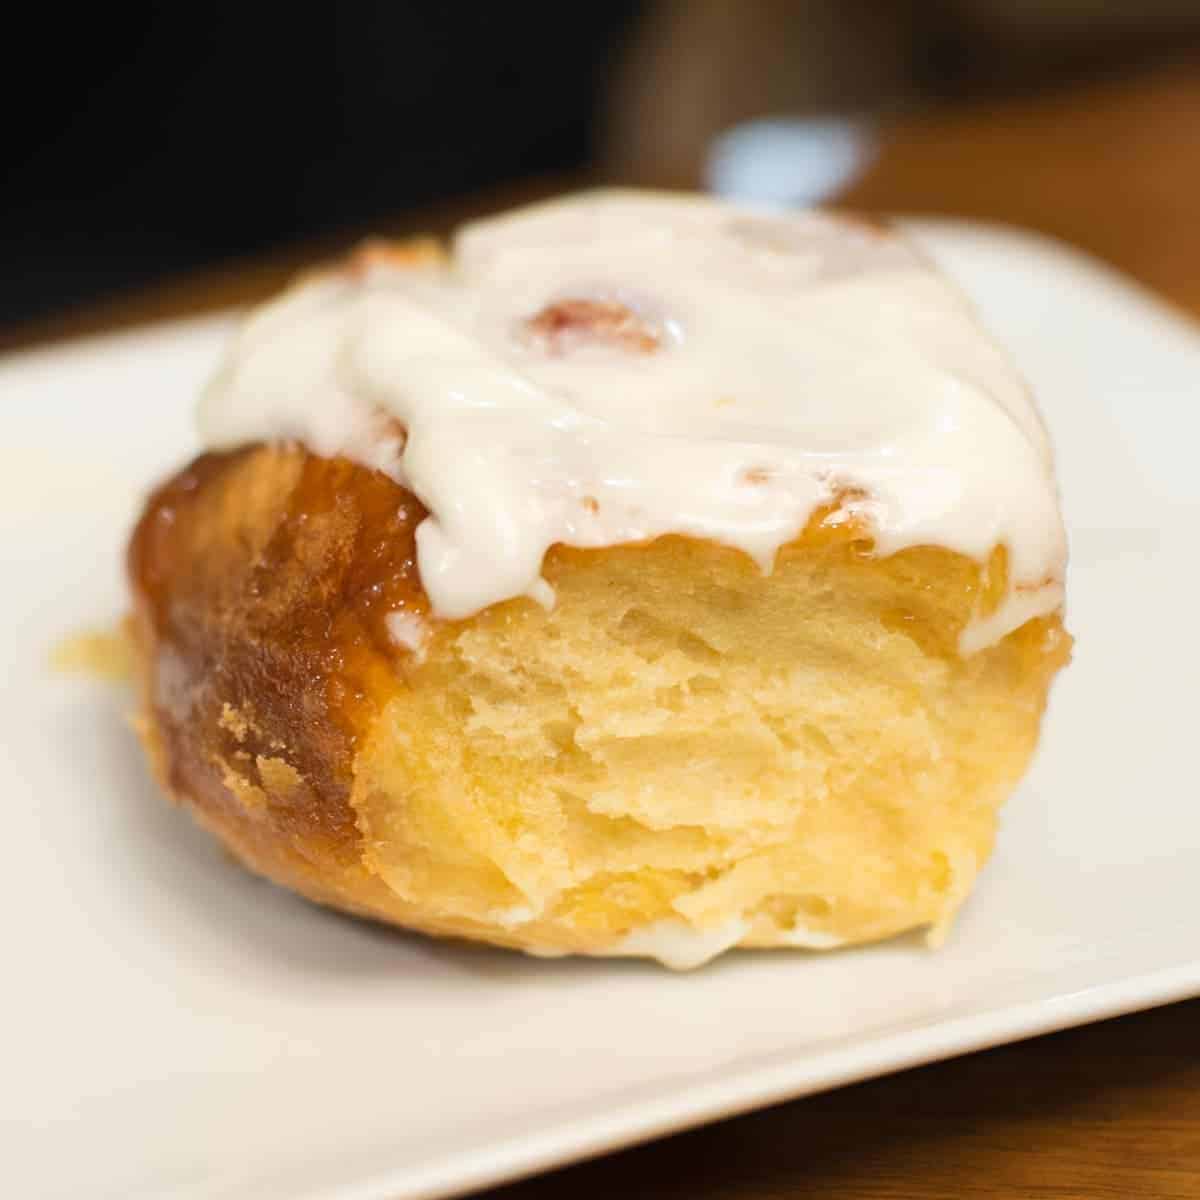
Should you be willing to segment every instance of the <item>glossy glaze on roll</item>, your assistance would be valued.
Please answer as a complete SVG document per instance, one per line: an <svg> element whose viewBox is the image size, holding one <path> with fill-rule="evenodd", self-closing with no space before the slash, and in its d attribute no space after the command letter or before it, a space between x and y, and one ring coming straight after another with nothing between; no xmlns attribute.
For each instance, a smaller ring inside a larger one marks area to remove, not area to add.
<svg viewBox="0 0 1200 1200"><path fill-rule="evenodd" d="M879 553L932 544L984 560L997 544L1008 548L1011 589L986 624L967 630L966 649L976 649L1061 606L1065 547L1046 435L1028 391L1003 353L983 333L967 301L902 239L877 227L815 212L787 216L744 213L712 200L616 192L555 202L470 226L458 237L450 262L390 267L386 254L304 285L257 313L244 328L202 407L201 434L214 449L292 437L324 455L341 454L388 474L417 495L430 513L416 533L421 576L435 615L457 619L520 594L540 594L542 556L554 544L594 547L642 541L670 532L706 538L745 550L765 569L821 505L851 494L845 511L869 526Z"/></svg>

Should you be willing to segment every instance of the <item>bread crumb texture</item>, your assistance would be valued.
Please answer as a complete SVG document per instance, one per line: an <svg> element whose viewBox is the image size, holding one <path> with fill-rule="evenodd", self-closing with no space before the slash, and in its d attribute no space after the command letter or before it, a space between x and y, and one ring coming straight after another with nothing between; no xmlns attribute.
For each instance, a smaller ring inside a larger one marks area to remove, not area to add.
<svg viewBox="0 0 1200 1200"><path fill-rule="evenodd" d="M788 549L769 578L738 552L680 538L598 552L554 551L546 569L559 601L550 613L525 600L503 605L440 637L425 664L384 708L356 762L353 798L368 864L404 901L492 930L500 940L593 953L642 925L673 917L705 930L739 916L748 923L742 944L769 946L805 935L834 944L872 940L922 925L940 939L991 850L998 807L1023 772L1035 744L1047 687L1067 648L1057 621L1034 620L994 648L963 661L955 645L981 584L975 564L944 551L923 548L876 560L851 538L812 538ZM501 913L528 908L528 923L496 930Z"/></svg>

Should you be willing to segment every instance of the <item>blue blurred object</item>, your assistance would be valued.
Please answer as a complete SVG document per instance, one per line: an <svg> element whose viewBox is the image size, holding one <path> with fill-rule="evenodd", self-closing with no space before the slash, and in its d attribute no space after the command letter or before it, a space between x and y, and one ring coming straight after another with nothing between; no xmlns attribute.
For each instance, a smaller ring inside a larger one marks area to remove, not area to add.
<svg viewBox="0 0 1200 1200"><path fill-rule="evenodd" d="M877 142L872 125L848 118L776 118L751 121L735 127L713 140L705 170L706 185L717 194L731 198L764 205L805 206L827 202L857 177L875 157Z"/></svg>

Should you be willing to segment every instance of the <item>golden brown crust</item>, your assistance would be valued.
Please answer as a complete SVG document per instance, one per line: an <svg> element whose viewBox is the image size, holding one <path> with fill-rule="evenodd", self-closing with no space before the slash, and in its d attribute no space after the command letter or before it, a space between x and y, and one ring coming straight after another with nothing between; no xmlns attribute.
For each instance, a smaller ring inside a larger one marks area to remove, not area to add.
<svg viewBox="0 0 1200 1200"><path fill-rule="evenodd" d="M245 857L270 859L273 876L357 861L357 833L348 799L355 746L393 682L396 651L385 630L384 616L397 608L421 612L428 606L415 575L413 533L425 511L414 497L389 479L344 460L321 460L296 447L259 448L201 457L153 494L130 542L129 565L135 608L135 638L143 668L147 714L166 787L233 839Z"/></svg>
<svg viewBox="0 0 1200 1200"><path fill-rule="evenodd" d="M445 265L447 257L445 247L438 239L431 237L417 237L401 241L368 237L342 258L301 273L294 282L294 286L323 279L340 278L358 279L375 269L406 270Z"/></svg>

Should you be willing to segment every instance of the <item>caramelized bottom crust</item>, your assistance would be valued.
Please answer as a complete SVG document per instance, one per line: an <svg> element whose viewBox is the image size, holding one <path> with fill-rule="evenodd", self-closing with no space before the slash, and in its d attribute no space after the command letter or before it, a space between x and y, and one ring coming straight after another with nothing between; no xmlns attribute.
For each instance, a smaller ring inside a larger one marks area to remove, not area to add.
<svg viewBox="0 0 1200 1200"><path fill-rule="evenodd" d="M919 926L943 932L990 852L998 807L1028 764L1051 680L1070 655L1059 618L1035 619L993 647L963 660L957 639L971 617L995 607L1007 586L1002 548L985 565L931 546L877 558L863 530L820 511L766 577L740 552L683 536L593 551L553 547L544 568L558 601L549 611L522 597L460 622L431 621L415 567L414 532L426 511L388 477L291 447L259 447L201 458L153 495L130 543L135 638L144 682L146 748L165 788L252 869L323 903L413 928L546 952L632 952L644 927L703 936L724 928L731 943L823 947L874 939Z"/></svg>

